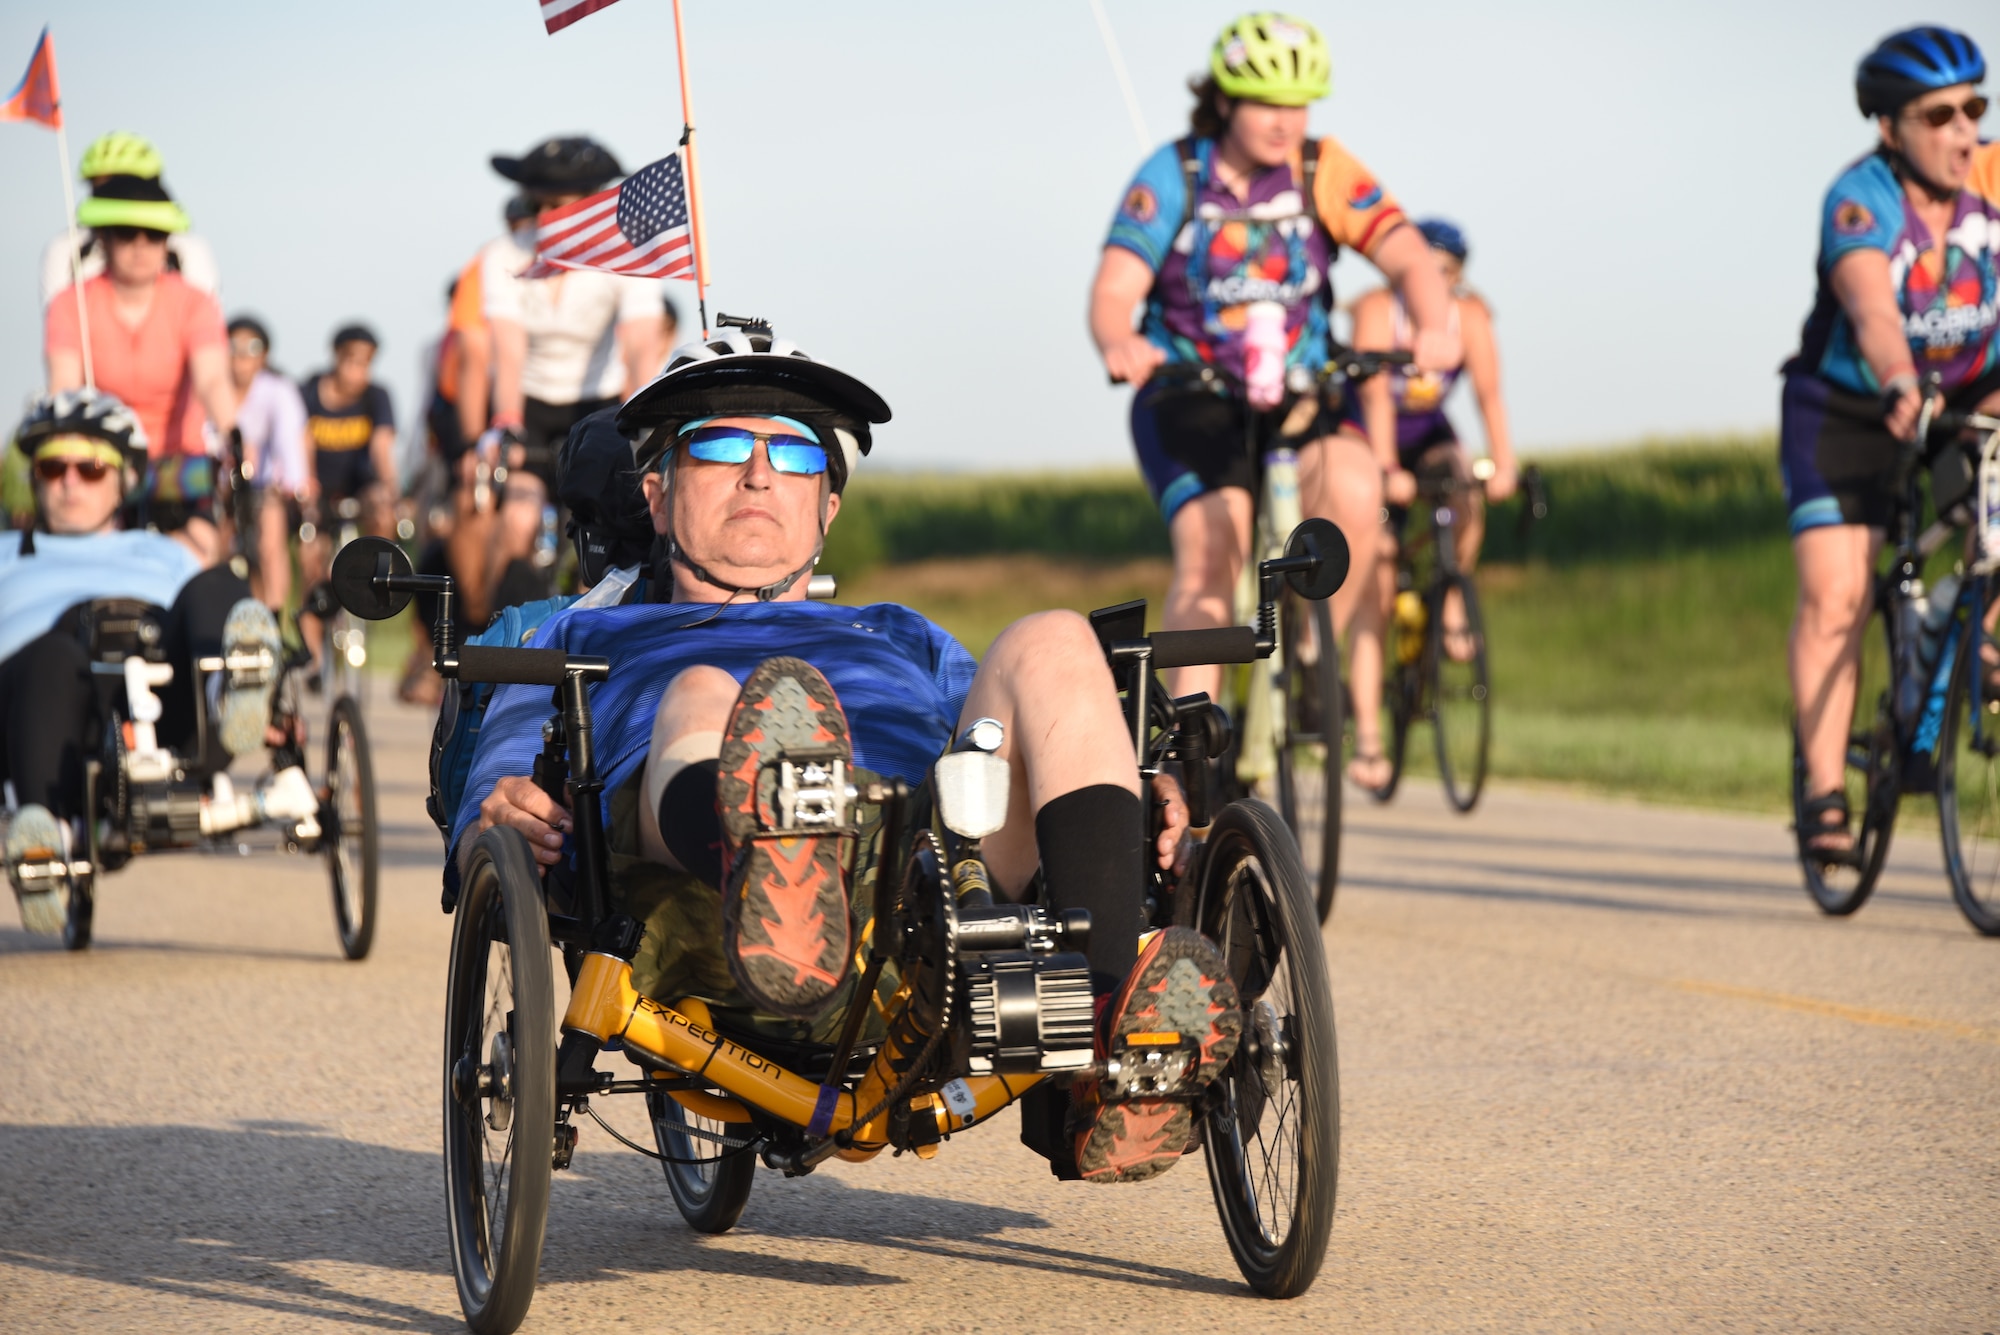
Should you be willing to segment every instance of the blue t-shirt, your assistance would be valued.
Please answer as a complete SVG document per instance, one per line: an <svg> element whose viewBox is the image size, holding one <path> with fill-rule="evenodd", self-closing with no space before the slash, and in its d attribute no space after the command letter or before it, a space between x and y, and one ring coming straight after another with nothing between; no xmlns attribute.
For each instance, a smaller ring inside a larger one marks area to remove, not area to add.
<svg viewBox="0 0 2000 1335"><path fill-rule="evenodd" d="M182 586L204 567L180 542L151 531L123 531L85 536L34 535L34 554L21 557L19 532L0 533L0 661L12 656L30 641L49 631L68 608L95 598L134 598L163 607L171 605Z"/></svg>
<svg viewBox="0 0 2000 1335"><path fill-rule="evenodd" d="M1836 180L1823 199L1818 263L1819 293L1803 333L1800 353L1786 369L1807 372L1851 393L1876 396L1882 388L1860 352L1851 321L1830 288L1829 275L1836 262L1856 250L1873 249L1888 255L1891 277L1918 375L1937 373L1946 392L1968 384L2000 364L2000 207L1978 173L1956 199L1952 221L1941 240L1929 233L1883 155L1877 151L1851 165ZM1981 159L1993 153L1993 145L1982 145Z"/></svg>
<svg viewBox="0 0 2000 1335"><path fill-rule="evenodd" d="M609 659L610 677L590 690L599 770L609 796L645 762L655 714L666 686L680 671L695 665L717 666L743 681L760 661L779 655L802 658L827 676L847 714L856 765L917 784L952 740L977 663L947 632L905 606L881 604L858 608L800 601L727 605L660 604L567 610L550 619L535 636L535 646ZM501 777L529 775L542 746L541 727L553 712L550 688L510 685L497 688L488 708L452 833L452 845L477 822L480 804Z"/></svg>

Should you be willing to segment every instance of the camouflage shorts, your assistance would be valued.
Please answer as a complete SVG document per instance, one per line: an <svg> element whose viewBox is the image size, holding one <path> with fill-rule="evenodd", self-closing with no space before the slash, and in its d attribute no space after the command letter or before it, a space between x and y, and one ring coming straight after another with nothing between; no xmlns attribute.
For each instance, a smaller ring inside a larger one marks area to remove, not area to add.
<svg viewBox="0 0 2000 1335"><path fill-rule="evenodd" d="M837 1035L854 998L872 929L875 887L881 860L882 808L868 803L857 804L856 821L862 832L850 857L849 900L855 923L856 965L832 1007L813 1021L803 1021L756 1012L734 984L723 952L720 891L691 874L644 859L639 852L639 820L642 801L643 769L611 794L609 813L610 908L640 922L643 936L633 963L633 987L668 1006L691 996L707 1003L718 1028L733 1034L751 1034L791 1043L831 1043ZM875 994L885 1005L899 984L894 962L885 967ZM880 1004L863 1025L862 1042L878 1042L882 1034ZM852 775L857 787L870 783L878 776L857 768ZM914 832L905 834L903 852L907 849Z"/></svg>

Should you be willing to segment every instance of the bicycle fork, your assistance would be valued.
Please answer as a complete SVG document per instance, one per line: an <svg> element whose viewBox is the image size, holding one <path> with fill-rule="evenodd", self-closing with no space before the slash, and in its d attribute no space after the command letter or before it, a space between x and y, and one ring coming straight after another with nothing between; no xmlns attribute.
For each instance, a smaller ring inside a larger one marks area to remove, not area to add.
<svg viewBox="0 0 2000 1335"><path fill-rule="evenodd" d="M1265 452L1263 498L1252 540L1252 549L1240 572L1235 599L1237 623L1244 624L1256 619L1259 604L1258 567L1262 559L1282 555L1285 538L1302 522L1297 450L1283 446ZM1237 777L1247 788L1271 779L1277 774L1277 737L1284 722L1283 682L1279 666L1283 661L1282 643L1269 656L1247 664L1244 714L1237 760Z"/></svg>

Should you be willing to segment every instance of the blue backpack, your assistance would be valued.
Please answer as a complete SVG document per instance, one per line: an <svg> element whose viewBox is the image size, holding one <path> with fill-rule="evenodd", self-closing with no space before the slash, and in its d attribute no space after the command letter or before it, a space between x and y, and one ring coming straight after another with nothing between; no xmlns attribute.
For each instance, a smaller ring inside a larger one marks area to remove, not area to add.
<svg viewBox="0 0 2000 1335"><path fill-rule="evenodd" d="M430 790L426 809L449 847L451 828L462 799L487 706L495 686L490 683L450 683L440 707L431 749ZM468 644L492 647L520 647L529 643L542 624L551 616L579 600L570 594L504 608L484 631L469 638Z"/></svg>

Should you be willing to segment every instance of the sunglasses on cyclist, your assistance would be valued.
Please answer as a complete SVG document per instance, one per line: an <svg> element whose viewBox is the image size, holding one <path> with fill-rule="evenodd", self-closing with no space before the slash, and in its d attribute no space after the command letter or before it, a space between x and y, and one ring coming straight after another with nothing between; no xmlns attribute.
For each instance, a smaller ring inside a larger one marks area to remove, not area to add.
<svg viewBox="0 0 2000 1335"><path fill-rule="evenodd" d="M750 460L757 442L764 443L773 470L795 475L820 475L827 470L827 454L821 445L800 435L778 432L754 432L745 428L724 426L708 426L695 429L682 441L690 457L707 462L741 464Z"/></svg>
<svg viewBox="0 0 2000 1335"><path fill-rule="evenodd" d="M101 481L113 467L103 460L91 458L43 457L35 460L34 467L40 478L49 483L59 482L67 472L74 470L82 481L89 483Z"/></svg>
<svg viewBox="0 0 2000 1335"><path fill-rule="evenodd" d="M1981 94L1970 98L1962 104L1954 105L1947 102L1909 113L1932 128L1941 129L1950 123L1961 110L1971 122L1976 125L1989 107L1989 99Z"/></svg>
<svg viewBox="0 0 2000 1335"><path fill-rule="evenodd" d="M142 238L152 243L162 245L166 243L168 234L164 231L151 228L128 226L109 226L97 230L109 241L125 243Z"/></svg>

